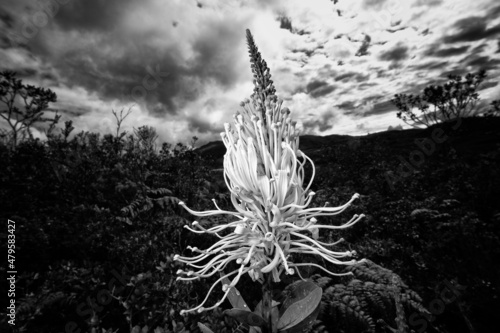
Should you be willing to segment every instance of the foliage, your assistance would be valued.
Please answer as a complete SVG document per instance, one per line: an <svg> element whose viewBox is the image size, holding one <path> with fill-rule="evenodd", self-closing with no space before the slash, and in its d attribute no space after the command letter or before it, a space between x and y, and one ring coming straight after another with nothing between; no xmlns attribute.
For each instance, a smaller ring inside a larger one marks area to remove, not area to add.
<svg viewBox="0 0 500 333"><path fill-rule="evenodd" d="M448 283L454 282L467 288L455 302L445 306L444 313L425 321L429 325L434 325L442 331L463 331L467 321L472 321L477 331L489 331L485 328L493 323L486 318L494 315L491 309L500 307L499 285L500 270L492 263L500 259L500 231L498 221L500 193L498 186L500 182L500 154L498 136L493 129L498 123L492 125L492 132L488 136L487 123L480 118L464 122L460 130L446 142L437 147L434 153L426 158L425 162L395 185L393 189L389 187L385 173L398 168L401 163L400 156L408 156L416 147L413 142L416 136L411 136L407 147L401 146L404 136L399 133L397 141L374 135L360 140L356 145L350 143L330 148L323 158L330 163L318 172L322 190L318 195L318 201L340 202L355 189L363 195L357 209L370 212L365 221L343 236L362 258L369 258L401 275L425 300L424 305L440 298L440 294ZM470 144L477 134L481 133L481 145L477 147ZM422 136L432 132L433 128L422 132Z"/></svg>
<svg viewBox="0 0 500 333"><path fill-rule="evenodd" d="M405 313L410 314L415 312L425 314L429 313L422 305L422 300L420 296L403 283L397 275L391 271L383 268L367 260L359 264L345 269L354 273L354 278L344 283L336 283L331 278L314 275L313 280L324 289L324 296L322 302L322 308L315 326L315 332L384 332L386 327L407 325L408 318Z"/></svg>
<svg viewBox="0 0 500 333"><path fill-rule="evenodd" d="M103 136L86 132L77 133L70 141L71 123L67 123L60 135L52 134L46 143L36 140L29 140L19 143L15 150L4 146L0 148L2 163L0 198L4 201L2 217L14 220L17 226L16 255L18 271L25 273L17 280L19 309L17 328L19 332L27 331L48 332L64 330L64 323L74 322L83 331L105 328L131 329L137 323L172 328L173 313L177 313L174 323L181 320L177 312L192 298L199 298L196 285L174 286L175 272L180 266L172 262L172 253L181 251L191 240L182 227L188 222L177 208L178 198L195 202L193 206L208 205L212 196L225 199L215 193L216 187L211 183L212 175L209 171L209 161L181 144L170 150L168 144L158 153L135 136ZM111 271L127 267L130 275L125 283L126 288L109 303L90 306L95 314L80 316L77 311L79 305L87 303L86 297L96 297L94 293L107 286L113 277ZM9 331L2 318L2 331Z"/></svg>
<svg viewBox="0 0 500 333"><path fill-rule="evenodd" d="M150 149L135 134L116 136L82 132L71 137L72 124L68 122L58 135L55 130L46 142L30 139L18 143L16 150L0 145L0 199L2 203L2 218L16 221L16 263L19 272L16 295L18 324L14 330L7 324L3 312L0 321L1 332L62 332L71 321L83 332L200 332L199 321L215 332L247 332L241 324L223 312L231 304L225 303L214 312L186 317L179 316L179 310L197 305L206 293L206 286L198 281L175 285L175 272L183 267L172 260L174 253L182 253L187 245L205 248L214 241L210 237L193 236L183 228L190 218L177 208L176 201L181 199L199 211L211 207L213 197L222 209L230 205L222 176L210 159L183 144L172 146L164 144L160 150ZM428 332L468 332L468 323L478 332L494 331L496 309L500 308L500 269L497 264L500 259L500 151L495 119L478 119L492 124L492 131L483 123L464 122L455 135L439 146L420 166L390 187L387 183L386 172L399 168L400 156L408 156L416 148L412 140L431 135L432 128L409 137L409 144L401 144L411 131L394 132L387 137L375 135L318 149L318 156L310 155L317 162L316 205L329 201L333 206L342 202L354 192L362 193L360 202L353 209L370 213L365 221L342 233L345 248L356 248L360 258L368 258L386 268L367 262L352 268L354 278L329 279L310 271L313 281L323 288L322 306L312 331L321 332L351 331L356 327L369 331L382 332L404 326L396 321L404 312L409 329L418 331L425 326ZM431 311L448 283L462 291L438 313ZM259 303L254 289L239 290L253 309ZM339 234L332 232L320 240L327 242L338 239ZM221 223L216 219L199 221L207 225ZM478 133L482 134L477 146L471 145ZM394 285L391 278L396 273L401 277ZM349 328L339 327L340 321L352 324ZM325 218L325 223L339 223L334 219ZM5 242L6 234L0 232L0 241ZM114 278L116 288L108 288ZM5 283L0 292L6 294ZM402 306L398 311L397 298Z"/></svg>
<svg viewBox="0 0 500 333"><path fill-rule="evenodd" d="M294 333L303 332L307 332L311 327L319 312L322 292L320 288L310 281L296 281L285 288L281 293L281 302L272 301L271 308L272 332ZM244 328L249 328L249 332L259 332L266 329L267 324L263 317L263 301L260 301L252 312L237 289L233 288L229 294L229 299L233 308L225 311L224 313L240 322ZM212 329L201 323L198 324L203 333L213 333ZM225 278L225 283L230 283L229 279Z"/></svg>
<svg viewBox="0 0 500 333"><path fill-rule="evenodd" d="M431 85L425 88L421 95L405 94L396 94L391 101L399 110L397 116L409 125L415 126L422 125L427 127L441 122L463 117L474 115L476 103L480 99L477 90L486 77L486 71L482 70L475 74L468 73L463 80L462 76L450 74L448 77L449 81L441 85ZM413 111L416 107L421 114L417 114Z"/></svg>
<svg viewBox="0 0 500 333"><path fill-rule="evenodd" d="M484 115L486 117L500 117L500 100L495 100L490 103L491 106L490 109L488 109Z"/></svg>
<svg viewBox="0 0 500 333"><path fill-rule="evenodd" d="M47 109L50 103L56 102L57 98L56 94L49 89L42 88L23 84L22 80L16 79L16 73L11 71L0 72L0 101L5 105L5 109L0 110L0 117L7 122L10 129L1 134L3 142L11 147L15 147L19 142L28 138L32 138L31 128L42 123L47 123L52 127L59 121L60 116L56 114L53 118L43 117L44 113L43 111Z"/></svg>

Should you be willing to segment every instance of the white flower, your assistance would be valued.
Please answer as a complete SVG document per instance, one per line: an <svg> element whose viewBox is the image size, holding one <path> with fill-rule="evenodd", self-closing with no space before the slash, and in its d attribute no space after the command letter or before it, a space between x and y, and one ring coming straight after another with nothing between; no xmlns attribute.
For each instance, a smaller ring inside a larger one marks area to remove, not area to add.
<svg viewBox="0 0 500 333"><path fill-rule="evenodd" d="M255 110L256 100L245 100L241 105L243 110L234 116L234 128L225 123L225 131L221 136L227 150L224 159L224 179L231 193L231 200L235 208L235 212L221 210L214 201L216 209L203 212L192 211L183 202L179 203L193 215L204 217L220 214L231 215L236 219L232 222L206 229L194 221L193 228L185 226L190 230L197 233L208 233L217 236L220 240L206 250L190 249L199 255L192 257L175 256L175 259L195 269L187 272L180 270L178 280L191 280L209 277L225 269L230 262L237 262L239 268L219 278L211 287L204 301L198 306L184 312L209 310L219 306L226 297L232 287L236 285L243 274L248 273L253 280L264 282L263 274L272 274L274 282L279 282L281 273L294 274L302 266L315 266L332 275L339 275L313 263L297 263L290 261L290 255L297 253L318 255L333 264L346 265L355 264L355 260L342 261L343 258L351 257L355 253L350 251L338 252L327 249L343 240L330 244L318 241L320 229L341 229L349 227L359 221L364 215L356 215L346 223L338 226L318 224L316 217L337 215L347 209L359 195L355 194L347 203L339 207L330 207L308 208L314 194L310 189L315 173L314 163L302 152L298 149L299 139L296 123L289 119L289 108L281 108L282 101L273 102L269 97L265 104L265 121L259 119L258 114L263 115L262 110ZM232 277L230 285L223 285L224 296L219 302L208 308L203 307L211 291L226 277ZM312 174L306 187L304 183L305 166L308 161L312 166Z"/></svg>

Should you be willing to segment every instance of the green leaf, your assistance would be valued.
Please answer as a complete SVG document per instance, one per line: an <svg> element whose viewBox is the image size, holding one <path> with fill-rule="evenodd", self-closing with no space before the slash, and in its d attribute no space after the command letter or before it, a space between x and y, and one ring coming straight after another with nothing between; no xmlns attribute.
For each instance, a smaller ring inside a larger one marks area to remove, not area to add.
<svg viewBox="0 0 500 333"><path fill-rule="evenodd" d="M249 333L261 333L261 329L259 327L251 326L249 330Z"/></svg>
<svg viewBox="0 0 500 333"><path fill-rule="evenodd" d="M203 333L215 333L212 330L205 325L199 322L198 321L198 326L202 332Z"/></svg>
<svg viewBox="0 0 500 333"><path fill-rule="evenodd" d="M239 291L234 287L233 289L232 287L228 294L228 298L230 302L234 309L235 308L242 309L247 311L251 311L247 304L242 297ZM222 280L223 285L224 284L230 285L230 281L227 277ZM223 272L219 273L223 276Z"/></svg>
<svg viewBox="0 0 500 333"><path fill-rule="evenodd" d="M273 300L272 299L272 303L271 318L272 322L273 332L277 332L277 325L279 317L279 311L278 306L280 303ZM262 312L262 301L260 301L257 305L255 309L254 313L262 317L263 317Z"/></svg>
<svg viewBox="0 0 500 333"><path fill-rule="evenodd" d="M318 287L317 285L310 281L296 281L285 288L282 293L284 298L283 304L280 310L280 318L289 306L294 303L306 297Z"/></svg>
<svg viewBox="0 0 500 333"><path fill-rule="evenodd" d="M320 311L320 307L319 304L313 313L312 313L307 317L299 323L291 328L279 330L280 333L304 333L309 332Z"/></svg>
<svg viewBox="0 0 500 333"><path fill-rule="evenodd" d="M317 314L319 313L319 309L322 293L322 288L317 287L305 297L295 302L287 307L283 315L279 320L278 325L278 330L282 332L301 332L312 324L316 318ZM299 291L307 290L308 286L304 289ZM284 305L286 303L285 299Z"/></svg>
<svg viewBox="0 0 500 333"><path fill-rule="evenodd" d="M242 323L246 324L250 326L263 326L265 323L264 319L260 316L252 312L246 310L234 308L234 309L225 310L223 313L231 317L232 317Z"/></svg>

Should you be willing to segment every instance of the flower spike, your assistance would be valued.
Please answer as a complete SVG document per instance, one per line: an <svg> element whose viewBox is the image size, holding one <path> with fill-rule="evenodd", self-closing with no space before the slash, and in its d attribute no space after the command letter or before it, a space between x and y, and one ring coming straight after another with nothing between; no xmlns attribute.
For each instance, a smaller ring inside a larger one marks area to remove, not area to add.
<svg viewBox="0 0 500 333"><path fill-rule="evenodd" d="M224 159L224 180L230 191L230 199L236 211L222 210L213 199L216 210L194 211L183 202L178 203L191 214L200 217L219 215L229 215L237 220L206 229L195 221L192 227L186 226L188 230L198 233L214 234L220 239L206 250L192 249L197 255L193 257L175 256L174 260L184 263L192 269L178 270L178 280L188 281L212 276L218 272L222 272L232 261L240 267L215 281L201 305L182 313L207 311L220 305L240 279L247 272L254 281L265 282L264 274L270 274L275 282L280 281L281 274L300 274L299 268L306 266L318 267L330 275L340 275L314 263L296 263L292 261L294 254L314 254L335 265L352 265L358 262L351 258L355 251L334 251L330 248L341 242L326 243L319 240L321 229L344 229L357 223L364 215L355 215L347 222L340 225L320 224L317 217L337 215L346 210L360 196L356 194L346 203L338 207L331 207L327 204L314 208L309 208L315 193L311 188L315 175L314 162L299 149L299 139L296 122L291 120L291 111L286 107L282 107L283 101L277 98L276 93L267 63L262 59L251 33L248 29L246 35L255 87L251 98L240 103L241 108L233 118L234 127L225 123L225 131L220 135L227 150ZM205 306L209 295L217 284L221 284L225 296L213 306ZM310 164L312 172L307 184L304 184L306 163ZM223 282L224 277L235 276L229 285Z"/></svg>

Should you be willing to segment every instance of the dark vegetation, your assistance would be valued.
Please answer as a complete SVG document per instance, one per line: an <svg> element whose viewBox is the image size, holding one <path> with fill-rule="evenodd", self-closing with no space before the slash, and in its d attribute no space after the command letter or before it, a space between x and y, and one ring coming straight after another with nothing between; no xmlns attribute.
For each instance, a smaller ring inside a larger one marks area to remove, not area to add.
<svg viewBox="0 0 500 333"><path fill-rule="evenodd" d="M391 101L399 110L397 117L406 123L413 126L423 126L427 127L444 122L460 118L475 116L482 114L488 117L498 116L500 111L500 100L491 101L490 108L485 111L480 110L477 106L479 99L479 91L482 83L486 79L487 75L485 70L481 70L476 73L469 73L463 77L459 75L448 74L448 81L442 84L432 84L424 88L421 94L416 95L412 94L396 94ZM418 113L414 110L417 109Z"/></svg>
<svg viewBox="0 0 500 333"><path fill-rule="evenodd" d="M189 254L188 245L206 249L215 239L185 231L183 227L194 219L177 205L180 199L197 211L212 208L213 197L222 208L232 209L222 175L223 144L215 142L194 150L183 144L155 147L156 131L150 127L140 127L128 135L118 128L114 136L83 132L72 136L73 127L70 121L60 130L51 124L47 142L31 138L26 126L13 141L8 135L0 147L0 196L2 221L16 221L16 301L16 326L8 325L4 304L1 311L0 332L200 332L196 322L204 322L216 332L243 331L219 310L183 318L178 311L199 304L211 285L209 281L186 283L175 281L180 264L173 261L173 254ZM322 310L314 327L315 332L387 332L398 326L400 331L457 333L494 331L500 301L500 118L492 117L459 119L419 129L379 133L361 137L335 135L326 137L303 136L300 147L315 162L317 174L313 187L316 195L313 205L341 205L357 192L362 198L340 218L349 219L352 213L363 213L368 216L352 228L336 233L323 233L324 241L345 238L339 249L355 249L360 257L371 261L350 268L355 277L329 278L317 271L303 272L323 288ZM237 287L253 307L260 298L259 288L246 279ZM43 94L52 99L47 91L31 90L31 99ZM8 242L4 228L0 234L2 245ZM213 218L199 222L210 225L221 221ZM2 284L1 295L7 294L6 284ZM40 107L26 123L42 112ZM124 115L115 113L119 125ZM340 223L334 218L324 223ZM492 115L499 109L493 104Z"/></svg>
<svg viewBox="0 0 500 333"><path fill-rule="evenodd" d="M227 191L222 181L219 145L214 143L194 151L181 144L174 147L165 146L158 152L147 148L137 136L101 136L91 133L80 133L70 140L61 135L52 137L46 142L31 140L21 142L14 150L0 146L2 220L11 219L16 222L16 263L19 276L16 295L18 303L16 332L64 332L66 323L72 323L84 332L102 328L127 331L136 326L163 327L176 331L197 321L212 323L227 320L217 311L195 318L183 318L178 315L179 310L199 303L209 285L205 282L189 284L175 282L175 273L179 266L171 260L174 253L185 253L187 245L205 247L214 240L187 232L181 227L194 219L175 205L179 198L197 210L213 207L210 199L215 198L220 205L230 208ZM348 136L302 137L302 146L316 163L318 173L313 187L317 194L314 205L322 205L326 200L335 205L344 202L357 191L363 196L351 212L364 212L368 217L354 227L335 235L325 234L327 238L345 237L347 246L358 251L360 258L367 258L398 274L408 286L422 296L424 305L430 311L448 284L459 286L460 294L433 317L414 317L409 327L417 331L425 326L428 332L470 332L469 324L477 332L488 332L495 323L495 315L500 307L500 243L500 146L499 118L465 118L459 128L453 130L454 124L441 124L448 140L435 145L435 151L427 156L422 164L399 178L388 178L388 172L396 173L419 147L414 143L415 139L431 138L434 128L380 133L358 138ZM110 283L120 273L127 284L115 283L115 290L108 293ZM349 285L349 279L333 279L328 283ZM2 315L1 330L7 332L6 317ZM240 287L242 293L251 293L251 288ZM6 243L6 235L2 232L2 243Z"/></svg>

